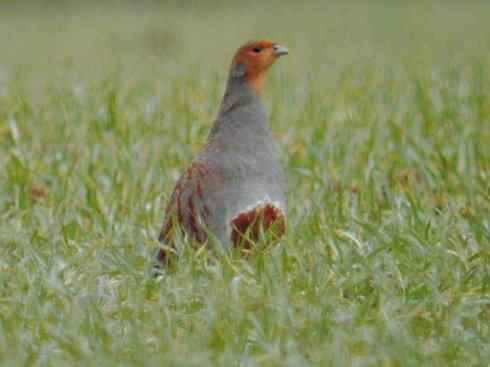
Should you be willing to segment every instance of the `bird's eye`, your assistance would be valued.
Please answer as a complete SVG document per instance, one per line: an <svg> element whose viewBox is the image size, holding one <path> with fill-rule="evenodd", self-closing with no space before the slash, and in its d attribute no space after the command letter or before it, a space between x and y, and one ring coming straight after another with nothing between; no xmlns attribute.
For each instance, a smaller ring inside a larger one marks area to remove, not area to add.
<svg viewBox="0 0 490 367"><path fill-rule="evenodd" d="M258 53L260 53L262 49L259 47L255 47L254 49L253 47L253 52Z"/></svg>

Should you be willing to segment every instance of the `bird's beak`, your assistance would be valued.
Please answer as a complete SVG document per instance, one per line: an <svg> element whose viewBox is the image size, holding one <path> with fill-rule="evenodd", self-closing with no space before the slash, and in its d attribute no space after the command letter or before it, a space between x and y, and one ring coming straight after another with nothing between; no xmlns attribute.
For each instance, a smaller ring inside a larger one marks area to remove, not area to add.
<svg viewBox="0 0 490 367"><path fill-rule="evenodd" d="M274 44L273 46L274 54L278 57L285 55L286 55L289 53L288 49L284 46L278 44Z"/></svg>

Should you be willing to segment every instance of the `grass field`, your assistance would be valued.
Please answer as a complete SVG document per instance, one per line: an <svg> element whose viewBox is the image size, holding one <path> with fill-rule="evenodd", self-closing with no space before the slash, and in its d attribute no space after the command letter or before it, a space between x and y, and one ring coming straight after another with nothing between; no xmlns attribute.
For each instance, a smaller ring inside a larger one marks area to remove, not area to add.
<svg viewBox="0 0 490 367"><path fill-rule="evenodd" d="M490 3L483 1L336 1L301 4L294 2L165 2L85 2L83 6L57 1L0 1L0 366L90 365L229 366L487 366L490 362L490 18ZM158 281L148 277L148 268L157 243L164 205L179 174L205 140L222 94L232 52L246 40L267 37L288 45L291 55L280 60L270 74L266 92L273 127L289 177L290 229L279 247L261 251L246 259L227 253L186 251L174 271Z"/></svg>

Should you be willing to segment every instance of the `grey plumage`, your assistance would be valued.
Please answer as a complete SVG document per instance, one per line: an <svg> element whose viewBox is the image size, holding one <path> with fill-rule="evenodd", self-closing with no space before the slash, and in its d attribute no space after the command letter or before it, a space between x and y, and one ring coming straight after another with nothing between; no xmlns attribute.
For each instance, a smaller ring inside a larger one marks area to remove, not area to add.
<svg viewBox="0 0 490 367"><path fill-rule="evenodd" d="M270 203L285 217L287 212L286 183L284 172L279 162L278 151L269 126L266 108L257 90L252 86L242 63L232 65L224 96L217 117L209 134L206 144L187 170L180 178L170 199L160 240L167 245L172 246L173 232L177 227L199 242L204 242L208 239L207 231L211 231L224 247L229 247L232 243L232 220L242 213L252 210L264 203ZM162 261L166 258L166 254L160 251L158 260Z"/></svg>

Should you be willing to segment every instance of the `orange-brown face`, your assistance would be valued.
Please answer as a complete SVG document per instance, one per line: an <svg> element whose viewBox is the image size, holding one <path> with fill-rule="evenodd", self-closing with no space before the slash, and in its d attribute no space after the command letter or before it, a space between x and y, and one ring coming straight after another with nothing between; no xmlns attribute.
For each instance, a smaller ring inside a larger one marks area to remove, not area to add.
<svg viewBox="0 0 490 367"><path fill-rule="evenodd" d="M245 75L250 84L259 92L261 92L266 72L273 63L281 56L288 54L287 48L269 40L248 42L237 51L232 64L232 68L243 65L245 69Z"/></svg>

